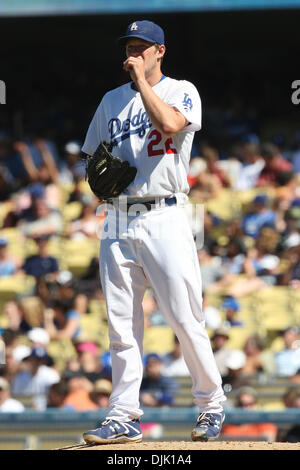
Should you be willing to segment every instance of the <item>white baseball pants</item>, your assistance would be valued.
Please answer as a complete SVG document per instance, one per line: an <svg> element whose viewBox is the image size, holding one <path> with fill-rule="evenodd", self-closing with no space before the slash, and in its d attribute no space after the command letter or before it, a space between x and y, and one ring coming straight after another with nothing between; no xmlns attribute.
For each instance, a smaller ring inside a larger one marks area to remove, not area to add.
<svg viewBox="0 0 300 470"><path fill-rule="evenodd" d="M185 210L183 207L172 206L152 210L136 217L128 217L126 212L119 212L109 211L104 225L100 256L100 274L107 307L109 331L113 389L110 399L108 418L125 421L139 418L143 414L139 402L139 391L143 375L142 350L144 327L142 300L147 286L151 286L162 314L179 339L184 357L192 378L192 394L200 412L220 412L225 398L221 384L221 378L215 362L209 338L205 329L205 323L202 308L202 290L200 269L195 244ZM113 231L123 224L117 238Z"/></svg>

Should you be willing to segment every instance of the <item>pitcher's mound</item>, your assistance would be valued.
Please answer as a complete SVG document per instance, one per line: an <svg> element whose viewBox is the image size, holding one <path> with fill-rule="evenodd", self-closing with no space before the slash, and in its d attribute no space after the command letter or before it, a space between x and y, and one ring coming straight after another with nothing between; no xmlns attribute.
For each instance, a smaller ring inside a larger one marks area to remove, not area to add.
<svg viewBox="0 0 300 470"><path fill-rule="evenodd" d="M143 450L148 451L181 450L185 451L188 450L256 450L300 450L300 443L269 442L239 441L223 441L207 442L173 441L171 442L150 442L121 444L109 444L105 445L91 444L76 444L78 445L64 447L60 449L54 449L57 450L99 450L97 451L106 450L132 450L141 451Z"/></svg>

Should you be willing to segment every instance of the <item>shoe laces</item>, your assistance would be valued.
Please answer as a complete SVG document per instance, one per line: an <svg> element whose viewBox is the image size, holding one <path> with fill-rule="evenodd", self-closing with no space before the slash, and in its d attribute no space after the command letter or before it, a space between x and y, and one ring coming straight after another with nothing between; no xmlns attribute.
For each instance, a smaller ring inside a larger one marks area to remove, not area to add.
<svg viewBox="0 0 300 470"><path fill-rule="evenodd" d="M105 426L111 422L113 420L109 419L104 420L102 423L101 421L101 426Z"/></svg>
<svg viewBox="0 0 300 470"><path fill-rule="evenodd" d="M211 423L212 415L209 413L201 413L198 418L196 422L204 426L208 426L212 424Z"/></svg>

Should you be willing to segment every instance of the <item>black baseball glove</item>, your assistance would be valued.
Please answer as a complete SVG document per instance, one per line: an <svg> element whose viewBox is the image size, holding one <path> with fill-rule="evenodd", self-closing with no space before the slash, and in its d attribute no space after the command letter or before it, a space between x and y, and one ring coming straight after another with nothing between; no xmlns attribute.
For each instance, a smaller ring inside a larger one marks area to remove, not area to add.
<svg viewBox="0 0 300 470"><path fill-rule="evenodd" d="M86 161L86 177L93 193L101 200L105 200L119 196L129 185L135 178L137 171L136 167L131 167L128 161L124 161L112 155L112 145L105 142L101 142L92 156L84 154Z"/></svg>

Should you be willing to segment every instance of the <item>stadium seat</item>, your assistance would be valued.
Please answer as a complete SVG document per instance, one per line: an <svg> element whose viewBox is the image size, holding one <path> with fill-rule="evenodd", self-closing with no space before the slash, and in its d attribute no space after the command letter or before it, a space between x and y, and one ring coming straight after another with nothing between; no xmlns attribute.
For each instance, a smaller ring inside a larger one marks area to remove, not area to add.
<svg viewBox="0 0 300 470"><path fill-rule="evenodd" d="M229 340L226 343L226 347L229 349L243 349L246 339L253 334L253 331L246 327L243 327L235 326L228 329Z"/></svg>
<svg viewBox="0 0 300 470"><path fill-rule="evenodd" d="M34 287L35 283L35 279L31 276L21 276L15 275L17 276L4 277L0 278L0 294L1 300L9 300L14 299L16 295L25 294L23 295L30 293Z"/></svg>
<svg viewBox="0 0 300 470"><path fill-rule="evenodd" d="M238 199L235 197L235 193L230 189L222 189L219 197L209 200L205 204L206 209L211 212L225 221L230 220L236 217L239 213L241 209L241 206Z"/></svg>
<svg viewBox="0 0 300 470"><path fill-rule="evenodd" d="M107 351L109 347L108 329L107 322L103 321L100 315L96 314L83 314L80 321L81 332L77 340L81 342L95 342L103 351Z"/></svg>
<svg viewBox="0 0 300 470"><path fill-rule="evenodd" d="M75 201L67 204L62 208L62 213L63 219L65 223L68 223L80 216L82 209L82 205L79 201Z"/></svg>
<svg viewBox="0 0 300 470"><path fill-rule="evenodd" d="M51 340L47 348L48 354L52 357L56 367L59 373L62 373L64 370L68 361L76 356L76 352L72 341L68 339L62 340Z"/></svg>
<svg viewBox="0 0 300 470"><path fill-rule="evenodd" d="M281 330L289 326L294 322L291 314L290 297L290 288L282 286L275 286L270 288L262 289L254 295L257 302L257 317L262 329L266 330Z"/></svg>
<svg viewBox="0 0 300 470"><path fill-rule="evenodd" d="M99 254L99 249L100 241L97 239L71 240L65 239L62 244L63 256L61 257L61 261L64 265L60 269L66 269L70 271L75 275L81 275L85 272L89 265L93 257L97 257Z"/></svg>
<svg viewBox="0 0 300 470"><path fill-rule="evenodd" d="M172 329L168 326L153 326L145 329L144 338L144 353L147 354L152 352L156 352L158 354L165 354L169 352L173 349L174 345L174 334Z"/></svg>

